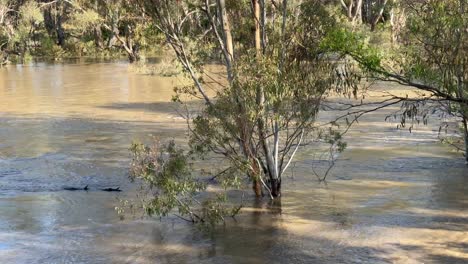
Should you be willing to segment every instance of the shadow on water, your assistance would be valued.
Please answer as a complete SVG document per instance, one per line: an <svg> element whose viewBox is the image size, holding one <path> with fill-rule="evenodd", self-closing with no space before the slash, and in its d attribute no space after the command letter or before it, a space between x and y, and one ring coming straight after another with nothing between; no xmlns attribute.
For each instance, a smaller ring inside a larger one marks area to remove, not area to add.
<svg viewBox="0 0 468 264"><path fill-rule="evenodd" d="M27 255L16 259L21 263L64 262L70 261L92 263L107 262L130 263L329 263L395 263L395 258L391 256L392 250L380 244L362 245L358 242L342 237L327 236L327 233L341 232L339 227L327 221L316 221L310 224L304 224L305 219L292 219L280 212L288 209L276 204L273 207L266 202L254 201L250 212L241 214L236 222L231 220L225 227L219 227L215 231L206 233L175 219L167 219L161 222L155 220L131 222L110 225L93 221L85 226L68 224L59 228L50 228L47 233L49 244L41 243L46 239L44 233L30 237L25 234L16 236L17 242L29 240L26 248L17 245L19 251L24 250L36 256L29 262L22 260L28 260ZM438 252L434 253L427 247L398 243L390 246L405 252L424 254L427 263L463 263L466 259ZM445 245L453 252L466 252L466 243L452 243ZM297 230L297 226L306 226ZM13 246L4 244L5 248ZM83 221L85 217L92 217L87 215L82 217Z"/></svg>
<svg viewBox="0 0 468 264"><path fill-rule="evenodd" d="M264 201L254 201L253 206L248 213L241 214L236 221L229 221L226 226L219 227L213 231L202 231L186 226L181 228L181 222L169 228L166 221L160 224L167 228L154 227L152 234L152 242L141 248L136 249L130 256L122 256L116 259L125 259L125 263L391 263L384 256L385 250L367 246L359 246L349 245L340 241L326 238L311 232L306 232L299 235L288 231L290 223L281 214L281 204L272 205ZM187 232L179 233L187 227Z"/></svg>
<svg viewBox="0 0 468 264"><path fill-rule="evenodd" d="M408 245L394 244L394 246L406 252L410 253L418 253L425 256L426 262L424 263L442 263L459 264L463 264L467 263L467 258L456 254L459 253L468 253L468 243L449 243L445 245L443 244L435 244L434 247L441 247L451 251L450 254L436 253L428 251L425 247L420 246Z"/></svg>
<svg viewBox="0 0 468 264"><path fill-rule="evenodd" d="M99 106L100 108L107 109L126 111L146 111L165 114L168 114L178 119L182 118L181 114L186 115L187 108L191 112L198 112L203 106L203 101L199 100L194 101L186 102L183 106L179 103L173 102L142 102L120 103L114 103L112 104Z"/></svg>

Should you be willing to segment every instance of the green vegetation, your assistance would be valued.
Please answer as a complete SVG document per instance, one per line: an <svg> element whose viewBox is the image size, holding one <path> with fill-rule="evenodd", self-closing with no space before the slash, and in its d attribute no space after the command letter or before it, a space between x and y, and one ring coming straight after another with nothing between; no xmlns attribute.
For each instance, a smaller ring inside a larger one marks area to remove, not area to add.
<svg viewBox="0 0 468 264"><path fill-rule="evenodd" d="M391 52L384 53L375 45L364 43L363 37L346 30L338 30L329 35L325 45L329 50L350 56L358 62L362 68L368 72L368 76L379 81L392 82L415 88L420 92L416 98L407 98L390 94L392 101L387 98L387 103L403 102L400 115L402 127L406 126L408 122L410 131L415 124L424 123L435 113L449 122L443 122L440 129L459 129L462 136L443 137L443 141L447 142L465 154L466 160L468 164L468 67L468 15L466 11L466 1L456 0L449 1L426 1L409 3L407 25L398 35L402 45L396 45Z"/></svg>
<svg viewBox="0 0 468 264"><path fill-rule="evenodd" d="M268 3L264 1L171 1L141 0L143 7L152 18L153 22L164 35L194 86L178 90L176 100L182 103L185 97L197 97L205 101L206 109L193 118L187 115L190 133L190 150L179 154L198 160L206 158L221 160L218 173L213 177L222 188L215 192L218 199L199 197L206 187L191 188L206 175L201 170L195 178L192 170L182 170L193 175L168 188L167 182L159 183L142 178L143 185L162 190L176 202L178 196L197 203L172 203L171 209L177 205L180 215L190 215L191 221L213 224L232 214L233 210L224 210L228 190L243 189L242 183L249 180L257 197L267 196L276 200L281 194L282 176L299 148L317 141L329 143L331 152L344 150L346 143L342 142L342 134L331 127L325 129L314 122L323 100L332 93L358 98L362 77L372 81L396 82L422 91L412 98L389 94L375 109L397 104L403 105L399 114L402 128L409 124L409 131L418 122L426 123L433 113L451 117L460 122L464 136L459 142L468 142L467 120L466 47L467 20L464 1L410 1L406 2L388 1L339 1L345 13L337 11L339 6L325 2L311 1L286 1ZM204 64L210 63L211 57L205 54L220 54L226 70L227 85L220 89L213 99L205 90ZM335 125L343 118L348 127L364 114L374 110L356 108L367 104L363 103L344 108L353 110L329 123ZM166 215L169 211L160 212L167 206L150 200L142 205L151 214ZM152 157L147 148L132 149L139 166L151 166L153 157L144 162L137 158L141 155ZM161 172L152 170L147 173L156 178L161 176ZM193 214L194 207L206 214ZM188 186L179 194L178 186ZM455 141L449 141L460 148Z"/></svg>
<svg viewBox="0 0 468 264"><path fill-rule="evenodd" d="M150 198L142 199L142 206L148 214L164 215L176 206L181 217L190 217L190 221L214 224L238 211L238 205L226 211L226 198L230 191L245 189L244 184L250 181L254 194L258 197L267 196L274 200L281 196L282 179L299 148L317 142L329 143L332 152L343 151L346 145L342 140L341 134L330 127L322 127L316 124L317 114L322 101L329 93L356 94L359 79L353 77L355 73L343 71L341 62L331 60L322 54L320 44L327 34L335 25L334 19L320 19L329 16L326 8L310 0L301 4L293 3L274 9L255 1L253 5L254 11L252 16L250 2L237 3L220 1L214 3L191 1L141 1L147 13L151 15L155 25L162 32L188 76L193 82L193 87L180 88L174 100L185 105L185 98L200 98L205 102L206 108L193 117L187 115L190 133L189 150L178 154L186 156L186 160L217 159L218 163L214 177L201 171L187 170L179 155L174 156L173 146L158 146L169 153L167 161L163 161L161 152L153 151L159 147L145 147L138 145L132 149L134 154L134 168L147 168L143 173L137 169L137 175L147 175L139 178L145 187L161 191L163 195L158 192L151 192ZM205 65L212 63L213 54L220 54L225 67L227 84L222 85L214 97L209 95L205 86ZM153 180L167 177L164 169L165 164L179 164L173 175L185 175L169 182ZM199 193L207 187L196 184L212 177L218 188L204 196ZM314 29L293 30L302 25L316 25ZM350 77L346 80L335 74L338 69ZM249 26L252 33L249 39L248 31ZM299 14L295 19L292 14Z"/></svg>
<svg viewBox="0 0 468 264"><path fill-rule="evenodd" d="M147 214L164 216L176 209L181 217L194 222L214 224L238 212L239 206L229 204L227 197L231 190L245 190L245 183L250 184L256 197L268 197L273 200L281 196L282 178L300 148L317 142L328 144L330 156L345 149L346 145L342 140L343 133L363 114L391 105L402 105L398 115L401 127L412 129L415 124L427 123L428 118L442 117L441 129L454 126L461 132L443 139L464 153L468 163L468 91L467 82L468 18L465 0L438 1L357 0L318 1L306 0L137 0L88 0L18 1L0 0L0 46L3 62L15 55L20 62L36 56L58 59L68 56L118 56L125 54L130 62L139 61L143 52L149 54L168 47L172 55L160 69L145 67L143 72L167 75L184 73L191 85L177 88L174 100L187 108L186 118L189 130L189 145L183 150L173 143L148 146L137 144L132 147L133 159L131 179L142 184L141 206ZM317 125L317 115L331 95L363 100L362 80L398 83L415 89L419 93L412 97L387 93L385 99L374 109L357 108L367 105L365 100L356 105L348 104L343 107L347 114ZM215 63L222 64L225 76L215 92L208 92L207 79L214 81L207 67ZM193 164L201 164L205 159L216 160L215 172L210 175ZM202 100L205 107L194 116L189 112L187 100ZM207 192L209 184L217 187Z"/></svg>
<svg viewBox="0 0 468 264"><path fill-rule="evenodd" d="M153 25L149 23L143 11L133 1L121 0L106 1L102 0L72 0L34 1L0 0L0 47L3 64L7 59L20 62L35 57L41 57L58 60L65 57L78 57L82 56L97 57L117 57L125 54L131 62L139 60L142 54L150 55L160 51L161 36Z"/></svg>

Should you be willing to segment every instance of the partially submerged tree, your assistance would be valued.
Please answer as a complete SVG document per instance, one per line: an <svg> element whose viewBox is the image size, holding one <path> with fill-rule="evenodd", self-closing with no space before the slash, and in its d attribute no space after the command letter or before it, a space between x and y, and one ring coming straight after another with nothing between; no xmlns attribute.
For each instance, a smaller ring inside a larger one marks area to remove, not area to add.
<svg viewBox="0 0 468 264"><path fill-rule="evenodd" d="M321 54L319 48L320 40L333 25L333 20L324 18L325 10L313 1L305 1L300 5L293 1L282 0L281 6L272 7L265 1L235 4L223 0L211 1L141 0L142 6L166 38L186 73L193 82L193 87L182 88L177 101L186 94L203 100L206 108L194 115L187 115L190 139L188 155L197 159L205 157L222 160L217 167L220 171L214 178L224 188L223 195L216 198L225 197L227 190L239 188L244 179L250 181L255 195L259 198L265 194L272 199L280 197L283 177L299 148L318 140L323 140L332 145L335 150L342 151L346 145L341 141L341 135L331 129L320 129L315 123L322 99L331 91L343 91L357 88L353 79L343 82L337 79L336 70L338 63ZM147 212L160 214L161 203L157 202L160 192L165 186L160 186L158 179L166 174L153 169L155 158L151 158L152 148L140 148L133 148L134 158L139 167L150 168L148 171L133 173L133 179L140 179L153 196L143 203L145 208L152 207ZM226 74L226 84L221 84L215 95L208 92L204 80L208 75L204 67L216 53L221 54ZM190 210L186 210L184 203L178 203L177 199L191 200L196 192L175 192L165 189L164 193L173 195L171 206L184 215L189 215L193 221L201 220ZM200 206L199 209L211 216L225 213L216 203L206 202L212 207ZM248 24L252 29L250 38L237 38ZM239 14L238 19L234 23L231 17ZM277 20L267 18L281 17Z"/></svg>

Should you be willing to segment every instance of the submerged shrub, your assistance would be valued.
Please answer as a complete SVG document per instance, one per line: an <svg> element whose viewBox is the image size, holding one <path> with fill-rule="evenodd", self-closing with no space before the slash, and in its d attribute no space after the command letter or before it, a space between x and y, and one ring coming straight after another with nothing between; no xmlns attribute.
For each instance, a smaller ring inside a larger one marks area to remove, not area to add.
<svg viewBox="0 0 468 264"><path fill-rule="evenodd" d="M227 198L224 193L216 193L213 195L206 195L207 186L207 182L195 177L193 165L190 161L190 154L177 147L173 140L166 144L162 144L156 140L150 146L140 143L134 143L131 147L132 159L129 177L131 181L140 183L140 190L137 201L123 201L123 207L117 207L116 209L121 216L125 213L125 207L129 208L140 207L148 216L166 216L170 214L174 214L180 218L195 223L206 224L213 225L224 220L224 217L234 215L239 211L240 207L232 207L226 206Z"/></svg>

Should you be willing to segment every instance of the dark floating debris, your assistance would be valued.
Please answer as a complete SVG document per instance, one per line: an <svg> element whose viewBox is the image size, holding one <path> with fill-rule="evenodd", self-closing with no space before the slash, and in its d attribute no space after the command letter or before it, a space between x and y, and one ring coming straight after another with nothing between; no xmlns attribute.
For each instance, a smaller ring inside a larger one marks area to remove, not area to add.
<svg viewBox="0 0 468 264"><path fill-rule="evenodd" d="M111 187L107 187L109 188L104 188L100 189L100 190L108 192L121 192L120 187L113 188Z"/></svg>
<svg viewBox="0 0 468 264"><path fill-rule="evenodd" d="M65 187L63 188L64 190L73 191L85 190L86 192L88 189L88 185L84 186L86 187L81 188L77 187L79 188L75 187Z"/></svg>
<svg viewBox="0 0 468 264"><path fill-rule="evenodd" d="M88 191L89 189L87 184L86 186L81 188L82 187L65 187L62 189L69 191ZM121 192L120 187L109 187L105 188L101 188L98 190L109 192Z"/></svg>

